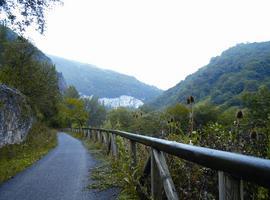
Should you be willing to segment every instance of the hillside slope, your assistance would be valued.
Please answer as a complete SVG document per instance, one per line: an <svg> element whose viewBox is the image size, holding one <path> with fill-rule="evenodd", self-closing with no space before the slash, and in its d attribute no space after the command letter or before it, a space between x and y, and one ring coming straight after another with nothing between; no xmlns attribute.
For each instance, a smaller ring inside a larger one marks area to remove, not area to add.
<svg viewBox="0 0 270 200"><path fill-rule="evenodd" d="M213 103L218 105L225 104L229 106L238 105L240 102L239 98L244 91L255 91L263 84L270 86L270 42L262 42L260 43L255 43L239 44L225 51L219 56L212 58L209 64L203 67L193 74L187 76L185 80L180 82L175 86L166 91L156 99L149 104L156 108L160 108L180 102L184 103L188 95L193 95L197 101L208 99Z"/></svg>
<svg viewBox="0 0 270 200"><path fill-rule="evenodd" d="M5 38L9 41L13 41L15 40L20 36L10 29L4 26L0 25L0 55L4 49L2 49L2 45L3 46L1 37L7 37ZM44 54L44 53L32 44L31 44L34 51L33 58L39 62L44 63L48 63L49 65L53 65L53 64L50 58ZM62 73L58 72L57 71L58 82L58 86L60 91L63 92L67 87L67 85ZM1 57L0 56L0 66L2 62Z"/></svg>
<svg viewBox="0 0 270 200"><path fill-rule="evenodd" d="M90 96L92 95L97 96L101 98L115 98L124 95L131 96L141 100L146 101L152 100L156 97L162 93L162 91L156 87L150 86L139 81L134 77L122 74L109 70L105 70L89 64L85 64L74 61L69 60L54 56L49 56L55 64L57 70L63 73L64 77L69 85L74 85L81 94Z"/></svg>

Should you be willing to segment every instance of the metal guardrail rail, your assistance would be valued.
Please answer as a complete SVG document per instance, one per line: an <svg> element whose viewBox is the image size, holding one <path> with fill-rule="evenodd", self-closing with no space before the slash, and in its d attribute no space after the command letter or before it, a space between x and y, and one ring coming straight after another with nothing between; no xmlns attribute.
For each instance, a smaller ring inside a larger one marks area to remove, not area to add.
<svg viewBox="0 0 270 200"><path fill-rule="evenodd" d="M67 129L73 132L83 132L86 137L94 139L107 145L109 151L111 151L114 156L117 156L117 145L115 141L116 135L130 140L130 145L132 162L131 165L136 165L136 143L138 143L151 147L151 155L149 161L151 161L151 194L153 199L161 199L162 184L168 199L179 199L169 172L163 152L176 156L180 158L218 171L219 185L219 199L243 199L243 180L250 181L265 187L270 188L270 160L234 153L207 148L190 145L142 135L122 131L92 128L72 129Z"/></svg>

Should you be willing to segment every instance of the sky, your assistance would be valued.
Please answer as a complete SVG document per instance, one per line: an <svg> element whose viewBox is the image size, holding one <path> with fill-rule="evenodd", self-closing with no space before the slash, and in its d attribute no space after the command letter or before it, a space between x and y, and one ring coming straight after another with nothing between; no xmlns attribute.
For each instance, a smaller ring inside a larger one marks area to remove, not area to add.
<svg viewBox="0 0 270 200"><path fill-rule="evenodd" d="M110 69L118 72L134 76L139 80L162 89L168 89L184 79L188 75L195 72L201 67L206 65L212 57L218 56L223 51L239 43L266 41L270 40L269 12L270 4L269 0L174 0L63 0L64 5L56 7L47 13L47 28L45 34L40 36L37 32L29 31L27 35L33 43L45 53L87 63L96 65L102 68Z"/></svg>

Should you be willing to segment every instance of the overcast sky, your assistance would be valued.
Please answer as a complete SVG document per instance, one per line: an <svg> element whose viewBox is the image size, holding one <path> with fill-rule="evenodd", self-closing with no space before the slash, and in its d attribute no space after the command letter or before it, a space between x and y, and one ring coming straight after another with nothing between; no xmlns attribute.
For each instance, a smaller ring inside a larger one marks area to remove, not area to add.
<svg viewBox="0 0 270 200"><path fill-rule="evenodd" d="M165 89L172 87L189 74L208 63L211 57L217 56L224 50L239 43L266 41L270 40L270 28L269 24L270 14L270 0L226 0L222 1L216 0L165 0L161 1L156 0L64 0L64 6L58 7L48 13L47 28L44 37L34 33L28 34L37 47L46 53L95 65L134 76L144 82Z"/></svg>

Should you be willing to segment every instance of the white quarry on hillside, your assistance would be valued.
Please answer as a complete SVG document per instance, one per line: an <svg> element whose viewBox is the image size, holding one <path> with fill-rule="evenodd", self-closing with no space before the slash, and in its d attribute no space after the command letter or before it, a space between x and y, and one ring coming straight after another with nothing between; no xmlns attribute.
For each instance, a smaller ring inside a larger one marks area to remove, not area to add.
<svg viewBox="0 0 270 200"><path fill-rule="evenodd" d="M137 108L143 105L144 103L140 100L130 96L122 95L122 96L115 98L103 98L99 99L100 103L101 103L108 107L115 108L122 107Z"/></svg>

